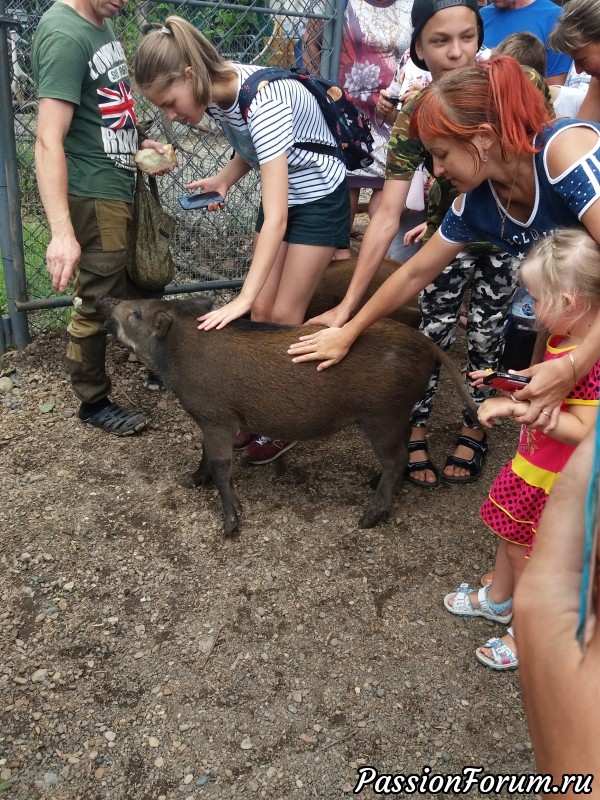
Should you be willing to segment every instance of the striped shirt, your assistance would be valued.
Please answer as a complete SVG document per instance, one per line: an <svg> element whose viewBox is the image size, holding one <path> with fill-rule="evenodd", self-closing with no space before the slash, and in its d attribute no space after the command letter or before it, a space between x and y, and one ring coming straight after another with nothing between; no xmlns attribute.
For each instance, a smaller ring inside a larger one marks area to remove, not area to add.
<svg viewBox="0 0 600 800"><path fill-rule="evenodd" d="M288 163L288 205L292 206L314 201L329 195L342 183L346 174L345 164L334 155L310 152L293 146L297 142L311 142L335 147L336 143L315 98L299 81L283 79L269 83L259 91L250 104L247 123L243 119L237 99L230 108L224 109L214 103L208 106L208 112L217 121L237 153L255 168L285 153ZM253 72L261 68L233 63L238 75L238 87Z"/></svg>

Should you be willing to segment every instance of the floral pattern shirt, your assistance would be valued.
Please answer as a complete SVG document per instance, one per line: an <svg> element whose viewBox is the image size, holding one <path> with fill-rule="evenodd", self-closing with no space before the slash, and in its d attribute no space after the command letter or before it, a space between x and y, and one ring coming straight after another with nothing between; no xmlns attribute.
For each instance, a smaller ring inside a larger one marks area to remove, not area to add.
<svg viewBox="0 0 600 800"><path fill-rule="evenodd" d="M388 87L401 57L410 43L412 29L411 18L412 0L347 0L344 19L344 29L340 59L339 82L348 92L353 102L367 113L371 122L375 144L373 152L374 162L367 170L353 171L352 176L364 175L383 178L385 174L387 143L392 127L379 119L374 112L380 90Z"/></svg>

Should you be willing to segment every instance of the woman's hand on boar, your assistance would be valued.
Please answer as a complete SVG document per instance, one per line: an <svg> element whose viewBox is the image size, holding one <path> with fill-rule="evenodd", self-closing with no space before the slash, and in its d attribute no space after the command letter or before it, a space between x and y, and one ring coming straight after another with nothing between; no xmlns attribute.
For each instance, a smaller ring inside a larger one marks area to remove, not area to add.
<svg viewBox="0 0 600 800"><path fill-rule="evenodd" d="M293 357L292 362L297 363L312 361L321 361L317 366L317 371L321 371L336 364L344 358L350 349L353 340L349 342L343 328L327 328L320 331L300 337L299 341L293 343L286 352Z"/></svg>
<svg viewBox="0 0 600 800"><path fill-rule="evenodd" d="M250 301L240 295L233 300L220 308L211 311L197 318L199 330L210 330L214 328L218 330L222 329L230 322L239 318L250 311L251 305Z"/></svg>
<svg viewBox="0 0 600 800"><path fill-rule="evenodd" d="M340 328L347 322L350 317L350 313L339 304L330 310L310 319L303 324L308 325L313 325L318 326L322 325L331 328Z"/></svg>

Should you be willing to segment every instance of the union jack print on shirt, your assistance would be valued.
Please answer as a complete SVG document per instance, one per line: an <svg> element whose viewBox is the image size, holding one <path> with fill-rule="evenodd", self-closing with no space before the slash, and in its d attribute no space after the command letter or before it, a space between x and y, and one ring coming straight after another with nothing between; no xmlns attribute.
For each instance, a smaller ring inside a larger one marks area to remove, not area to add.
<svg viewBox="0 0 600 800"><path fill-rule="evenodd" d="M133 96L129 85L122 81L107 88L101 88L97 89L99 97L99 108L104 126L113 129L130 128L135 126L136 120Z"/></svg>

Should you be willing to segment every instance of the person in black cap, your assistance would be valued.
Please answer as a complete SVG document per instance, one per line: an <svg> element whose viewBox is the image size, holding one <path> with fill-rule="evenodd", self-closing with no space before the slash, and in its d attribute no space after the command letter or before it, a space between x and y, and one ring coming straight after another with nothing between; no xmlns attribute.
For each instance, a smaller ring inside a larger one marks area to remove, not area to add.
<svg viewBox="0 0 600 800"><path fill-rule="evenodd" d="M455 338L462 300L473 275L475 279L467 320L468 370L498 368L503 346L503 329L517 283L517 266L512 257L486 242L470 246L467 252L456 258L443 274L425 289L420 298L423 321L420 330L446 350ZM397 117L388 145L386 176L381 204L367 228L353 277L345 297L338 306L309 322L337 326L345 324L354 312L360 299L398 230L412 177L423 163L428 164L428 155L421 141L411 138L408 131L411 116L421 94L404 105ZM412 11L413 30L410 51L416 65L430 72L434 83L447 72L474 64L483 41L483 28L477 0L415 0ZM427 454L426 429L437 385L436 371L424 396L413 409L409 460L404 477L410 482L422 488L436 488L440 483L440 475ZM446 460L442 478L451 483L468 483L478 479L487 447L485 432L464 414L454 453ZM457 191L448 180L435 181L429 193L427 239L438 228ZM474 401L479 404L486 398L487 390L469 386ZM540 88L545 84L534 70L524 68L529 78ZM391 104L381 96L377 110L390 112Z"/></svg>
<svg viewBox="0 0 600 800"><path fill-rule="evenodd" d="M435 14L456 6L468 7L474 11L476 18L473 22L477 25L478 47L483 44L483 25L479 11L477 0L415 0L411 15L413 30L410 47L411 58L418 67L433 73L432 65L425 62L421 35L424 27ZM443 30L445 21L440 17L436 22L436 28Z"/></svg>

